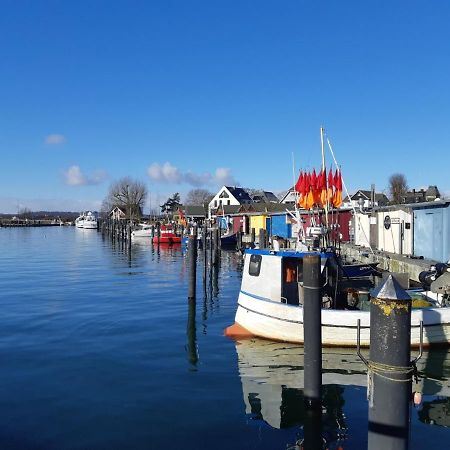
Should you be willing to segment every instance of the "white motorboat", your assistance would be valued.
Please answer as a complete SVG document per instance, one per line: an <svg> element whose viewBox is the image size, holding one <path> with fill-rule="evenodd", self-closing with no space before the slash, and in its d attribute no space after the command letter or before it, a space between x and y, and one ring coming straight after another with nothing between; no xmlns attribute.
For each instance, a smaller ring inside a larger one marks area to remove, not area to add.
<svg viewBox="0 0 450 450"><path fill-rule="evenodd" d="M78 228L83 228L84 226L85 213L84 212L80 214L80 216L75 219L75 226Z"/></svg>
<svg viewBox="0 0 450 450"><path fill-rule="evenodd" d="M76 218L75 223L75 224L77 228L90 229L97 229L97 219L95 215L91 212L87 212L82 212L79 217Z"/></svg>
<svg viewBox="0 0 450 450"><path fill-rule="evenodd" d="M88 211L84 218L83 227L85 229L97 229L97 219L95 215L92 212Z"/></svg>
<svg viewBox="0 0 450 450"><path fill-rule="evenodd" d="M132 238L141 238L139 237L149 238L153 237L153 232L152 225L150 225L145 223L142 223L138 224L139 229L133 230L131 234Z"/></svg>
<svg viewBox="0 0 450 450"><path fill-rule="evenodd" d="M251 335L274 340L296 343L303 343L303 258L312 252L301 252L285 250L277 251L258 249L246 250L241 288L239 293L237 310L234 325L226 329L225 334L231 336ZM322 274L325 280L322 302L322 342L324 346L356 346L358 321L360 322L360 332L361 346L370 346L370 314L368 306L358 309L356 303L363 303L363 295L368 301L368 288L358 290L358 279L341 280L335 275L336 255L331 252L315 252L321 254ZM420 323L423 322L423 342L425 346L432 344L448 345L450 341L450 307L446 307L450 298L450 272L445 272L434 282L439 284L439 291L444 301L426 303L427 307L413 308L411 316L411 346L420 346Z"/></svg>

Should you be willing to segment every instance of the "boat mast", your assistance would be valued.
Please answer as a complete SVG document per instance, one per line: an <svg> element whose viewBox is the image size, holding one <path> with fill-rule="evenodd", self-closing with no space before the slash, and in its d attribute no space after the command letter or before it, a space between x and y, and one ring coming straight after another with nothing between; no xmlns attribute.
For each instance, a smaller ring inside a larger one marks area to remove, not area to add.
<svg viewBox="0 0 450 450"><path fill-rule="evenodd" d="M325 173L325 162L324 141L324 129L322 126L320 129L321 142L322 162L322 169ZM324 207L325 213L325 221L327 229L328 229L328 199L325 203ZM328 189L327 182L327 177L325 177L326 183L326 189Z"/></svg>

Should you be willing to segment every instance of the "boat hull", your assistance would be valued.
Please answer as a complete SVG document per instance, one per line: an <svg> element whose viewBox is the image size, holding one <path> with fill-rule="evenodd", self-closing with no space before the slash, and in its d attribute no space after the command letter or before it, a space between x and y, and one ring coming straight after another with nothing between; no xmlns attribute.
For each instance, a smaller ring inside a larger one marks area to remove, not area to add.
<svg viewBox="0 0 450 450"><path fill-rule="evenodd" d="M290 305L268 299L258 298L242 291L239 295L237 312L235 321L252 335L268 339L296 343L304 343L303 316L303 310L301 306ZM367 348L370 344L370 311L322 309L322 345L327 346L352 347L356 346L357 340L357 329L358 319L360 322L360 345ZM420 322L423 321L424 328L423 339L424 346L437 345L448 345L450 341L450 308L425 308L423 309L413 309L411 319L411 346L416 347L420 345Z"/></svg>
<svg viewBox="0 0 450 450"><path fill-rule="evenodd" d="M153 243L158 244L180 244L181 242L181 237L179 236L161 236L159 237L155 236L152 241Z"/></svg>

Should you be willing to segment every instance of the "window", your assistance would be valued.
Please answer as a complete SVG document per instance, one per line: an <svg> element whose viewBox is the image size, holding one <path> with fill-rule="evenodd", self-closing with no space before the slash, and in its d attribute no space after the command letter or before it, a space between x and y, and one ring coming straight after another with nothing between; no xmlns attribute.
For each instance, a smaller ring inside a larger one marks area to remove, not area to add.
<svg viewBox="0 0 450 450"><path fill-rule="evenodd" d="M250 256L249 271L249 275L254 276L259 276L261 268L262 255L257 255L253 254Z"/></svg>

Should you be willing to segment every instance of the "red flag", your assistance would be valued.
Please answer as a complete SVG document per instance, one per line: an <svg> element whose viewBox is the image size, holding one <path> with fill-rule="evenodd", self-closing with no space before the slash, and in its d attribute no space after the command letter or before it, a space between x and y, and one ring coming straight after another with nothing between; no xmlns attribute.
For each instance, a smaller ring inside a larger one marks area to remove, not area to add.
<svg viewBox="0 0 450 450"><path fill-rule="evenodd" d="M301 170L297 181L294 186L294 191L301 193L301 185L303 174L303 173Z"/></svg>

